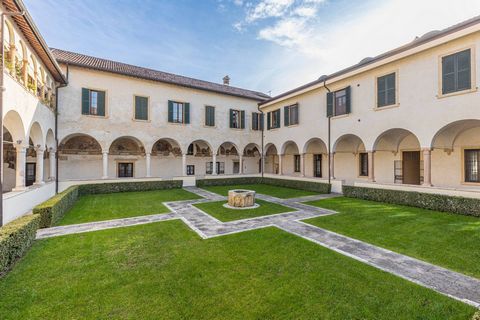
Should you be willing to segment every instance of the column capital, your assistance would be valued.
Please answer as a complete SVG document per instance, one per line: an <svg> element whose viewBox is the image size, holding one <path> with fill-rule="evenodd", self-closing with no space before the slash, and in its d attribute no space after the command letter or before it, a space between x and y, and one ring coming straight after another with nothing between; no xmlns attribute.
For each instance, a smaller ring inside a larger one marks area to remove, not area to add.
<svg viewBox="0 0 480 320"><path fill-rule="evenodd" d="M430 147L423 147L420 149L424 152L428 151L429 152L433 151L432 150L432 148Z"/></svg>
<svg viewBox="0 0 480 320"><path fill-rule="evenodd" d="M40 152L41 153L45 152L45 148L42 146L37 146L34 148L36 152Z"/></svg>
<svg viewBox="0 0 480 320"><path fill-rule="evenodd" d="M104 155L108 155L110 153L107 151L102 151L103 156Z"/></svg>
<svg viewBox="0 0 480 320"><path fill-rule="evenodd" d="M374 153L377 151L375 150L367 150L364 152L369 153Z"/></svg>

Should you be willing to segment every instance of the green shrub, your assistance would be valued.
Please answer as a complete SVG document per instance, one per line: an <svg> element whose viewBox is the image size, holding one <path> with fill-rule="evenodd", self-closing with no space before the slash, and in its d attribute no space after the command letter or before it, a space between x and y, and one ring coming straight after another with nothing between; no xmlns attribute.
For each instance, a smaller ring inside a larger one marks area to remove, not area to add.
<svg viewBox="0 0 480 320"><path fill-rule="evenodd" d="M385 189L371 188L348 186L343 186L343 194L347 197L357 198L393 204L404 205L439 211L449 212L457 214L468 215L480 217L480 200L476 199L450 196L444 195L406 191L391 190Z"/></svg>
<svg viewBox="0 0 480 320"><path fill-rule="evenodd" d="M78 186L80 195L93 194L100 194L124 192L147 191L165 189L181 188L183 181L181 180L165 180L163 181L140 181L124 182L110 183L88 184Z"/></svg>
<svg viewBox="0 0 480 320"><path fill-rule="evenodd" d="M55 225L74 204L77 200L79 196L79 186L72 186L37 206L32 209L33 213L40 215L40 228L46 228Z"/></svg>
<svg viewBox="0 0 480 320"><path fill-rule="evenodd" d="M472 320L480 320L480 310L478 311L472 316Z"/></svg>
<svg viewBox="0 0 480 320"><path fill-rule="evenodd" d="M259 184L261 183L270 185L279 186L303 190L321 193L330 193L331 185L327 183L321 182L306 181L300 180L296 180L255 177L241 177L237 178L226 178L208 179L196 180L196 187L217 186L231 185L252 184Z"/></svg>
<svg viewBox="0 0 480 320"><path fill-rule="evenodd" d="M0 276L4 275L12 266L17 260L23 256L31 245L36 236L36 232L39 227L40 217L37 215L27 215L9 223L0 228Z"/></svg>

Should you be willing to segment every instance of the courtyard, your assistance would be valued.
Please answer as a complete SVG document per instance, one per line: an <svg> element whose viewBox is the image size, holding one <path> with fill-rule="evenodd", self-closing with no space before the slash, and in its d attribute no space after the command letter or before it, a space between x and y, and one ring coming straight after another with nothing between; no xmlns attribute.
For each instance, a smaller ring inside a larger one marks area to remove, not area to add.
<svg viewBox="0 0 480 320"><path fill-rule="evenodd" d="M90 318L256 319L470 319L478 306L480 285L478 263L479 222L477 218L354 199L271 185L257 184L133 192L82 196L56 227L39 230L33 247L0 282L0 313L3 319ZM225 209L223 205L229 189L248 189L257 191L258 208L242 210Z"/></svg>

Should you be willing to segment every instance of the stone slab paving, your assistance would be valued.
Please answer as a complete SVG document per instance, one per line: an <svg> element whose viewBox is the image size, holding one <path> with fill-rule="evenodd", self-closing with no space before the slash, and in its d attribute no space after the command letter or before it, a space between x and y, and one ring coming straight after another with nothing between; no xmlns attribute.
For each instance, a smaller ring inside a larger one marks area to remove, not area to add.
<svg viewBox="0 0 480 320"><path fill-rule="evenodd" d="M480 280L470 277L406 256L305 223L299 221L307 219L337 213L333 211L303 204L302 202L334 197L339 195L319 195L290 199L282 199L261 194L256 195L260 199L290 207L293 211L284 213L257 217L227 222L222 222L192 205L197 203L226 200L226 197L195 187L189 187L185 189L202 197L202 199L163 203L172 211L168 214L152 215L49 228L37 230L37 239L41 239L70 234L130 226L176 219L180 219L204 239L273 226L370 265L441 293L474 306L480 308Z"/></svg>

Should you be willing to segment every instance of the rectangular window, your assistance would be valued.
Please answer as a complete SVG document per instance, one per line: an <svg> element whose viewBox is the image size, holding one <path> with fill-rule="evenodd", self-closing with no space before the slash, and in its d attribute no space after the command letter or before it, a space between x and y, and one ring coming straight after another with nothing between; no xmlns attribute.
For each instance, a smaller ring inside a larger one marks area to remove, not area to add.
<svg viewBox="0 0 480 320"><path fill-rule="evenodd" d="M301 159L300 155L294 155L294 172L300 172L301 170Z"/></svg>
<svg viewBox="0 0 480 320"><path fill-rule="evenodd" d="M133 177L133 163L118 163L118 177L120 178L129 177Z"/></svg>
<svg viewBox="0 0 480 320"><path fill-rule="evenodd" d="M480 149L471 149L467 150L464 150L464 158L465 178L465 182L469 182L480 183Z"/></svg>
<svg viewBox="0 0 480 320"><path fill-rule="evenodd" d="M442 94L447 94L460 91L471 89L471 51L472 50L468 49L457 53L442 57Z"/></svg>
<svg viewBox="0 0 480 320"><path fill-rule="evenodd" d="M205 126L215 127L215 107L211 106L205 106Z"/></svg>
<svg viewBox="0 0 480 320"><path fill-rule="evenodd" d="M195 175L195 166L193 165L187 165L186 170L187 175Z"/></svg>
<svg viewBox="0 0 480 320"><path fill-rule="evenodd" d="M85 88L82 88L82 114L86 115L101 116L105 116L105 95L106 97L105 91L93 90Z"/></svg>
<svg viewBox="0 0 480 320"><path fill-rule="evenodd" d="M263 130L263 114L261 113L256 112L252 112L252 130L258 131L259 130Z"/></svg>
<svg viewBox="0 0 480 320"><path fill-rule="evenodd" d="M387 75L377 78L377 106L378 108L382 107L396 104L396 73L392 73Z"/></svg>
<svg viewBox="0 0 480 320"><path fill-rule="evenodd" d="M245 127L245 112L241 110L238 110L230 109L230 128L239 129L244 129Z"/></svg>
<svg viewBox="0 0 480 320"><path fill-rule="evenodd" d="M359 156L359 176L368 176L368 153L360 153Z"/></svg>
<svg viewBox="0 0 480 320"><path fill-rule="evenodd" d="M217 167L217 173L220 174L224 174L225 172L225 162L218 162L216 163Z"/></svg>
<svg viewBox="0 0 480 320"><path fill-rule="evenodd" d="M350 86L345 88L334 92L327 92L327 117L337 116L351 113L351 90Z"/></svg>
<svg viewBox="0 0 480 320"><path fill-rule="evenodd" d="M284 124L285 126L296 125L299 123L298 108L298 104L293 104L295 105L292 105L284 107Z"/></svg>
<svg viewBox="0 0 480 320"><path fill-rule="evenodd" d="M225 172L225 163L223 162L216 162L216 173L219 174L224 174ZM213 162L207 162L206 165L206 174L213 174Z"/></svg>
<svg viewBox="0 0 480 320"><path fill-rule="evenodd" d="M168 122L172 123L189 124L190 122L190 105L191 104L187 103L172 101L168 101Z"/></svg>
<svg viewBox="0 0 480 320"><path fill-rule="evenodd" d="M267 130L278 128L280 128L280 121L281 113L280 115L281 110L279 108L278 110L272 111L267 113Z"/></svg>
<svg viewBox="0 0 480 320"><path fill-rule="evenodd" d="M148 120L148 97L136 96L135 97L135 119L138 120Z"/></svg>

